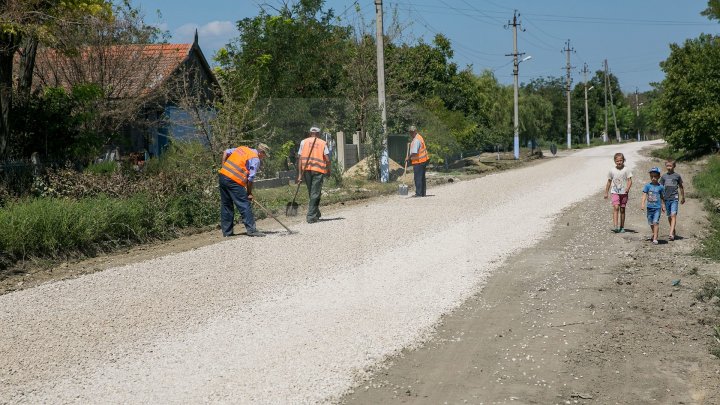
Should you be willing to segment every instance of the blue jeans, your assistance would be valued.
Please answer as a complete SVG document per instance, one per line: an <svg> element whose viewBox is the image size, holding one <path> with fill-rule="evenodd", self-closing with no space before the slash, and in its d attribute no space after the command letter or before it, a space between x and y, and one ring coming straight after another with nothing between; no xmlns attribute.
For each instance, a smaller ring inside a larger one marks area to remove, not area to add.
<svg viewBox="0 0 720 405"><path fill-rule="evenodd" d="M252 232L256 230L254 217L246 188L237 183L224 175L219 174L219 187L221 203L220 212L220 223L223 236L228 236L233 235L234 219L234 207L237 207L247 231Z"/></svg>
<svg viewBox="0 0 720 405"><path fill-rule="evenodd" d="M647 209L646 207L647 213L648 224L651 225L658 224L660 219L661 208L652 208L648 207Z"/></svg>
<svg viewBox="0 0 720 405"><path fill-rule="evenodd" d="M668 217L670 217L678 214L679 201L675 199L676 200L669 200L665 201L666 211Z"/></svg>
<svg viewBox="0 0 720 405"><path fill-rule="evenodd" d="M427 161L413 166L414 179L415 191L415 195L423 197L426 196L426 171Z"/></svg>

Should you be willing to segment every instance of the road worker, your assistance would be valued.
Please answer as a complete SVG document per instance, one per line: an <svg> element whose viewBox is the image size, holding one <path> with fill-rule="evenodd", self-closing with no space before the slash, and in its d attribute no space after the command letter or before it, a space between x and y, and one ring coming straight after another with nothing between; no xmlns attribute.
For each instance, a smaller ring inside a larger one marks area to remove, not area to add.
<svg viewBox="0 0 720 405"><path fill-rule="evenodd" d="M223 163L219 173L219 187L221 202L220 220L223 237L235 236L233 231L235 214L234 207L238 209L248 236L255 237L265 237L264 233L257 230L251 206L253 198L253 183L257 172L260 168L262 159L269 157L270 149L267 145L261 143L254 149L244 146L228 149L223 153Z"/></svg>
<svg viewBox="0 0 720 405"><path fill-rule="evenodd" d="M414 176L415 192L414 197L426 197L426 167L429 160L429 156L424 139L417 131L416 126L412 125L408 129L411 138L411 142L409 154L410 163L413 167Z"/></svg>
<svg viewBox="0 0 720 405"><path fill-rule="evenodd" d="M308 189L309 197L308 210L306 219L308 223L315 223L320 219L321 215L319 208L321 196L322 185L324 177L330 171L330 152L326 142L320 138L320 129L316 126L310 127L309 136L301 142L298 151L298 173L297 182L298 184L304 181Z"/></svg>

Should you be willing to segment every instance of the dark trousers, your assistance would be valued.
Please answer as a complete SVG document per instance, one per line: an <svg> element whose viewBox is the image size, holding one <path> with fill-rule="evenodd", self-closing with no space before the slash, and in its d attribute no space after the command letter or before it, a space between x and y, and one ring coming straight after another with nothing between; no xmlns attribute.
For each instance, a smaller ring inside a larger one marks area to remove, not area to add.
<svg viewBox="0 0 720 405"><path fill-rule="evenodd" d="M303 174L303 180L308 188L309 198L307 218L307 222L316 222L321 216L319 208L320 203L322 186L325 175L314 171L305 171Z"/></svg>
<svg viewBox="0 0 720 405"><path fill-rule="evenodd" d="M426 171L427 161L413 166L414 181L415 189L415 195L423 197L426 196Z"/></svg>
<svg viewBox="0 0 720 405"><path fill-rule="evenodd" d="M221 203L220 212L220 220L223 236L229 236L233 234L234 220L234 207L237 207L246 229L249 232L256 231L255 222L251 206L251 202L248 198L247 189L224 175L219 174L219 187Z"/></svg>

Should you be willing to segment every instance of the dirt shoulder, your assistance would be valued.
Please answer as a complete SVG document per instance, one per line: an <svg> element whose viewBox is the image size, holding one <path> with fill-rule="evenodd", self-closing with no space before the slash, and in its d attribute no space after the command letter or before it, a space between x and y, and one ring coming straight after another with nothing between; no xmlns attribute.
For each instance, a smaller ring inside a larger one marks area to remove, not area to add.
<svg viewBox="0 0 720 405"><path fill-rule="evenodd" d="M715 344L711 325L720 325L720 313L716 304L698 301L696 295L706 281L720 279L720 265L691 255L706 231L707 225L701 202L693 197L680 208L678 231L681 239L655 246L643 240L649 229L644 214L639 208L640 194L631 195L626 224L630 232L623 234L611 233L611 205L599 194L574 206L558 218L551 237L511 257L490 279L482 291L456 311L442 319L436 335L420 349L405 352L389 361L386 367L341 400L346 404L407 403L569 403L655 403L720 404L720 360L709 353L709 348ZM677 169L684 177L689 197L694 195L691 179L698 167L681 165ZM637 170L636 184L644 183L646 169L660 162L644 162ZM667 235L667 222L661 222L661 235Z"/></svg>

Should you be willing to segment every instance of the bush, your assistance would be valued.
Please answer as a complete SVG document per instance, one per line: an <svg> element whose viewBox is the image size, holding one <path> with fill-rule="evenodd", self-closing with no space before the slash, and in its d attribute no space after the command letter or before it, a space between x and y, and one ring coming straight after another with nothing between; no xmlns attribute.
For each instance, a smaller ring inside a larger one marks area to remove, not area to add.
<svg viewBox="0 0 720 405"><path fill-rule="evenodd" d="M699 193L704 199L709 212L710 228L710 234L703 242L703 246L700 253L711 258L720 259L720 213L714 203L720 198L720 157L715 156L710 158L703 172L696 175L693 182Z"/></svg>
<svg viewBox="0 0 720 405"><path fill-rule="evenodd" d="M62 169L50 172L36 183L36 197L17 200L7 199L1 196L5 206L0 212L0 268L18 260L30 257L56 258L78 253L89 255L121 245L144 242L153 239L173 237L181 228L206 226L218 222L219 211L216 168L210 153L200 146L188 144L171 148L163 157L150 161L145 173L123 170L114 163L95 165L81 174L73 169Z"/></svg>

